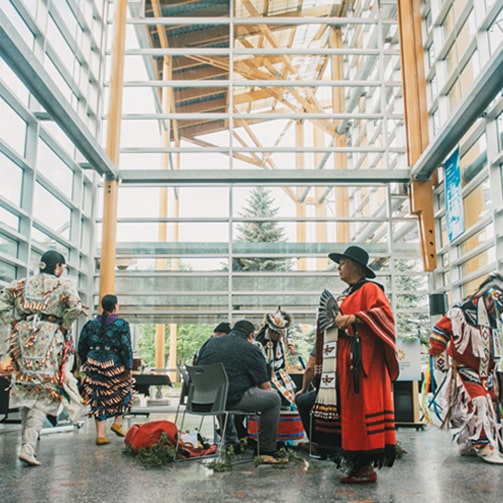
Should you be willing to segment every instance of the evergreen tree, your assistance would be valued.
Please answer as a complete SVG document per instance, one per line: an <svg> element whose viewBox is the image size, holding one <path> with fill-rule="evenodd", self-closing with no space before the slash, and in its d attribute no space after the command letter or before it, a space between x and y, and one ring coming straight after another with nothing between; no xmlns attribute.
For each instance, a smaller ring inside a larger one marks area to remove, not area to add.
<svg viewBox="0 0 503 503"><path fill-rule="evenodd" d="M237 227L239 234L236 241L259 243L274 243L285 242L284 231L274 219L278 212L278 208L273 208L273 200L269 192L262 187L255 187L251 192L250 196L247 200L247 207L240 214L241 217L249 219L257 218L271 218L267 221L260 220L244 222ZM292 266L291 261L288 259L261 257L252 258L248 257L242 257L233 259L233 270L252 271L281 271L290 270Z"/></svg>
<svg viewBox="0 0 503 503"><path fill-rule="evenodd" d="M397 300L397 307L401 312L396 315L396 323L397 335L403 338L414 338L419 337L423 342L428 339L430 322L429 315L428 298L422 291L420 282L417 275L408 276L398 274L395 278L395 282L396 290L402 292ZM416 262L402 259L396 261L396 270L402 272L415 272Z"/></svg>

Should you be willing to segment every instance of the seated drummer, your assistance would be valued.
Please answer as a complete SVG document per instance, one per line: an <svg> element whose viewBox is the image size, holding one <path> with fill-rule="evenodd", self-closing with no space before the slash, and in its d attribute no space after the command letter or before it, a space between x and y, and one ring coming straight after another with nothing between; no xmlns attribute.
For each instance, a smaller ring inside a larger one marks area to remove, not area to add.
<svg viewBox="0 0 503 503"><path fill-rule="evenodd" d="M276 437L280 414L280 397L272 388L269 379L269 373L266 362L259 348L249 342L250 336L254 335L255 327L250 321L240 320L234 324L230 333L227 335L209 340L201 349L197 365L205 365L217 363L222 363L228 376L229 382L227 405L228 409L235 409L252 413L260 412L260 428L259 435L260 455L265 457L263 462L276 462L281 457L277 450Z"/></svg>

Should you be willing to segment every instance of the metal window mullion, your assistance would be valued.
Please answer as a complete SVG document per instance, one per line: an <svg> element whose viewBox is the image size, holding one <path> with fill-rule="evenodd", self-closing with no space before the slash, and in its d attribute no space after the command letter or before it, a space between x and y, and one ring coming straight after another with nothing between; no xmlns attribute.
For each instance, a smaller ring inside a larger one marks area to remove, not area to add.
<svg viewBox="0 0 503 503"><path fill-rule="evenodd" d="M49 13L49 16L53 19L55 27L56 27L65 41L69 50L72 52L78 62L82 64L85 60L83 54L78 45L76 45L76 38L69 30L66 23L61 16L58 9L52 8Z"/></svg>
<svg viewBox="0 0 503 503"><path fill-rule="evenodd" d="M10 2L19 15L20 20L23 22L32 33L34 37L39 37L42 35L42 31L39 26L38 22L32 16L30 11L24 6L24 2L20 0L10 0ZM0 11L1 14L1 8Z"/></svg>
<svg viewBox="0 0 503 503"><path fill-rule="evenodd" d="M58 201L71 211L75 210L77 207L74 201L68 198L68 195L60 190L48 177L41 173L37 171L37 181L39 185L48 191L50 195L54 197Z"/></svg>
<svg viewBox="0 0 503 503"><path fill-rule="evenodd" d="M496 22L497 18L501 11L501 3L497 1L494 1L487 11L484 19L480 25L479 29L484 31L488 31L495 22ZM479 8L479 2L477 2L477 8Z"/></svg>
<svg viewBox="0 0 503 503"><path fill-rule="evenodd" d="M50 129L44 127L43 123L40 125L39 136L44 142L62 161L71 172L80 171L81 169L75 160L74 160L54 137Z"/></svg>
<svg viewBox="0 0 503 503"><path fill-rule="evenodd" d="M453 5L453 0L445 1L443 3L439 2L430 2L432 6L432 26L442 26L448 14L450 9Z"/></svg>
<svg viewBox="0 0 503 503"><path fill-rule="evenodd" d="M492 206L492 218L494 222L494 238L493 240L496 253L496 264L494 264L495 270L501 270L503 259L503 239L501 239L503 232L503 213L501 209L503 206L503 165L501 162L502 157L501 144L501 133L498 129L498 117L485 119L485 130L487 141L487 166ZM499 102L503 102L503 99L500 94Z"/></svg>
<svg viewBox="0 0 503 503"><path fill-rule="evenodd" d="M357 153L379 153L384 151L384 147L374 147L370 146L356 147L337 147L333 146L319 147L277 147L263 146L255 147L242 146L233 148L233 152L246 153L287 153L300 152L311 153L315 152L319 153L330 152ZM170 152L187 153L229 153L228 146L208 146L202 147L198 147L175 147L171 148L165 147L125 147L121 149L121 153L137 154L144 153L166 153ZM406 150L402 147L393 147L388 150L395 153L402 153Z"/></svg>
<svg viewBox="0 0 503 503"><path fill-rule="evenodd" d="M197 57L206 56L219 56L224 57L228 55L228 48L209 47L205 48L183 47L174 47L172 48L150 48L128 49L124 52L126 56L150 56L154 57L175 56L193 56ZM296 55L301 56L309 55L316 56L325 56L334 55L345 56L349 55L356 56L378 56L378 50L373 48L345 48L341 49L337 48L314 48L290 47L288 50L288 56ZM245 56L259 55L264 56L276 56L285 54L285 48L276 48L259 47L255 48L233 48L234 55ZM391 56L399 56L399 50L393 49L386 49L383 54ZM112 53L107 49L107 56Z"/></svg>
<svg viewBox="0 0 503 503"><path fill-rule="evenodd" d="M336 87L348 87L348 82L346 79L336 80L315 80L289 81L274 79L269 80L251 79L235 79L232 83L235 88L240 87L311 87L315 88ZM224 88L228 87L230 83L230 79L209 80L180 80L176 79L166 80L159 80L152 79L141 81L123 81L124 87L150 87L154 88L165 87L190 88ZM380 87L381 81L361 80L360 81L352 79L350 84L353 86ZM401 82L393 80L385 82L388 87L401 88ZM103 87L109 87L110 82L106 81Z"/></svg>
<svg viewBox="0 0 503 503"><path fill-rule="evenodd" d="M18 205L13 203L9 200L4 197L0 193L0 208L2 208L8 212L13 214L15 216L21 218L29 218L27 211Z"/></svg>
<svg viewBox="0 0 503 503"><path fill-rule="evenodd" d="M456 19L452 30L444 41L441 48L437 51L439 59L445 59L448 53L457 42L458 36L463 27L466 22L473 7L470 2L467 2L464 7L459 17Z"/></svg>
<svg viewBox="0 0 503 503"><path fill-rule="evenodd" d="M448 96L450 91L452 90L454 86L459 80L460 75L472 58L477 49L477 39L472 39L465 52L447 77L443 85L439 89L439 96Z"/></svg>
<svg viewBox="0 0 503 503"><path fill-rule="evenodd" d="M218 112L168 113L162 113L144 114L136 113L124 114L122 117L123 121L150 120L170 120L168 119L185 120L209 119L216 120L228 120L232 117L238 120L257 120L268 121L273 120L308 119L310 120L349 119L357 121L362 120L380 120L383 116L381 112L372 111L368 113L334 113L330 112L322 113L293 113L287 112L269 113L244 113ZM402 114L391 114L387 117L396 120L404 119Z"/></svg>
<svg viewBox="0 0 503 503"><path fill-rule="evenodd" d="M295 25L318 24L342 27L350 25L371 25L376 24L376 20L365 17L337 17L333 16L315 17L304 16L294 17L281 16L261 17L201 17L168 16L155 18L151 17L135 18L128 18L126 24L142 24L146 26L153 25L175 26L180 25L212 25L216 26L227 25L232 22L237 26L246 25ZM382 23L389 24L393 24L397 21L394 19L385 18Z"/></svg>

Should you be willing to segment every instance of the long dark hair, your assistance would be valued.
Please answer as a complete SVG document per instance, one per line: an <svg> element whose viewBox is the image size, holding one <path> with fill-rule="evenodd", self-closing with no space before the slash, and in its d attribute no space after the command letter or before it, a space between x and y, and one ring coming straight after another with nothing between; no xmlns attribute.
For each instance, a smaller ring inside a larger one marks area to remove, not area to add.
<svg viewBox="0 0 503 503"><path fill-rule="evenodd" d="M40 260L39 267L40 272L54 275L56 266L59 264L65 264L66 262L64 256L59 252L55 250L47 250L42 256Z"/></svg>
<svg viewBox="0 0 503 503"><path fill-rule="evenodd" d="M108 317L113 311L118 302L117 296L110 294L106 294L102 299L101 304L103 311L101 317L101 328L103 333L105 328L107 319Z"/></svg>

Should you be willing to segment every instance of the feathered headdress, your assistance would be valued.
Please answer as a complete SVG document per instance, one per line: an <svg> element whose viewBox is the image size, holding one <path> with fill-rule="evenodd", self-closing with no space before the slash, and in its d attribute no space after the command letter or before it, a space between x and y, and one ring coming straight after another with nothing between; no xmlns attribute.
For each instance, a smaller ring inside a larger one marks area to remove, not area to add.
<svg viewBox="0 0 503 503"><path fill-rule="evenodd" d="M293 320L291 315L290 315L281 309L281 306L279 306L274 314L266 314L264 318L264 322L270 329L275 330L280 330L289 328L291 325Z"/></svg>
<svg viewBox="0 0 503 503"><path fill-rule="evenodd" d="M479 287L477 291L472 297L480 297L483 295L489 295L494 298L498 297L497 293L499 292L500 298L503 293L503 275L496 272L492 272L487 278Z"/></svg>

